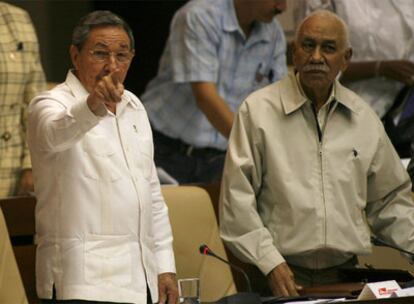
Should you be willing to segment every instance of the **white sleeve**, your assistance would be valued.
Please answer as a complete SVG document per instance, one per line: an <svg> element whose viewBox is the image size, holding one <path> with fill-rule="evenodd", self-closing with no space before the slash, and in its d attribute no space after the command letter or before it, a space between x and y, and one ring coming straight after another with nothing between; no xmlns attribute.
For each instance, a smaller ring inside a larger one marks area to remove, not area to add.
<svg viewBox="0 0 414 304"><path fill-rule="evenodd" d="M85 100L73 102L70 106L67 106L57 98L52 96L48 93L35 98L31 103L29 109L29 136L31 141L36 143L39 150L56 152L66 150L81 139L84 135L88 131L99 123L100 118L93 113L89 108Z"/></svg>

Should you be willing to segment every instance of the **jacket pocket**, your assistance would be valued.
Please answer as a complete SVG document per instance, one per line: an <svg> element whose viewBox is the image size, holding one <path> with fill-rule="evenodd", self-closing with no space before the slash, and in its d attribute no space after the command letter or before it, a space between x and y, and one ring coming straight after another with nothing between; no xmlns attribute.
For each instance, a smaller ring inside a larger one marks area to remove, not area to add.
<svg viewBox="0 0 414 304"><path fill-rule="evenodd" d="M94 284L102 283L115 285L121 287L131 284L132 278L132 257L131 252L130 239L126 236L98 235L89 235L85 241L84 250L84 265L85 281L90 284Z"/></svg>

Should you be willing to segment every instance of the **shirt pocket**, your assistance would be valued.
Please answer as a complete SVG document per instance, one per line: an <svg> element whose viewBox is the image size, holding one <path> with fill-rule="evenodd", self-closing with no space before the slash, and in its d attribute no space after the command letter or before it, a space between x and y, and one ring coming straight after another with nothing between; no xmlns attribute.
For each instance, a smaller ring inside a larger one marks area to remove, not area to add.
<svg viewBox="0 0 414 304"><path fill-rule="evenodd" d="M132 280L132 259L130 241L128 236L108 235L89 235L85 241L84 250L84 267L85 281L90 284L97 284L101 283L108 284L112 284L121 287L131 284Z"/></svg>
<svg viewBox="0 0 414 304"><path fill-rule="evenodd" d="M123 116L121 117L119 122L123 131L121 135L121 139L124 145L126 158L133 175L141 176L147 180L150 180L153 168L153 145L150 126L146 114L144 110L131 110L131 108L127 108Z"/></svg>
<svg viewBox="0 0 414 304"><path fill-rule="evenodd" d="M83 168L84 174L87 177L95 180L99 180L113 182L117 180L121 177L118 167L118 163L115 149L111 145L106 138L102 136L90 135L86 135L85 139L83 143L84 159L84 164Z"/></svg>
<svg viewBox="0 0 414 304"><path fill-rule="evenodd" d="M138 142L139 154L138 158L139 157L136 161L136 164L142 171L143 176L148 180L150 180L153 167L152 148L152 141L149 139L139 139Z"/></svg>

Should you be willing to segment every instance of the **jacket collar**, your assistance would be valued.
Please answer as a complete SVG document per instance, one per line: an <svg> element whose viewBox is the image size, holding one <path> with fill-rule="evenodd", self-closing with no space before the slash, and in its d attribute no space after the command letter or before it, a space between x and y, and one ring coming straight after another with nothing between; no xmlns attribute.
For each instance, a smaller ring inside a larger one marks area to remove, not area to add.
<svg viewBox="0 0 414 304"><path fill-rule="evenodd" d="M85 88L79 80L75 75L73 69L72 69L68 71L66 81L67 86L68 86L75 97L76 100L82 100L86 99L89 94Z"/></svg>
<svg viewBox="0 0 414 304"><path fill-rule="evenodd" d="M296 76L293 72L290 72L288 76L281 80L281 100L284 111L286 116L302 107L306 102L309 99L302 93L297 81ZM353 95L349 94L349 90L341 85L336 79L334 85L334 90L335 94L334 97L337 102L354 113L358 113L359 109L358 101L354 97Z"/></svg>

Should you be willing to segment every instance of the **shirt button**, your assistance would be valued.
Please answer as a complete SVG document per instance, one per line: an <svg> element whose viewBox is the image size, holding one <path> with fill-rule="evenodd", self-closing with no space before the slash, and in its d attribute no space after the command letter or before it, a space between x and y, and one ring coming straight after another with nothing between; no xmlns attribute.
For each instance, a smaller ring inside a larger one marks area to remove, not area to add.
<svg viewBox="0 0 414 304"><path fill-rule="evenodd" d="M6 131L2 134L1 138L5 141L6 141L10 140L12 136L10 132L9 131Z"/></svg>

